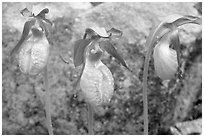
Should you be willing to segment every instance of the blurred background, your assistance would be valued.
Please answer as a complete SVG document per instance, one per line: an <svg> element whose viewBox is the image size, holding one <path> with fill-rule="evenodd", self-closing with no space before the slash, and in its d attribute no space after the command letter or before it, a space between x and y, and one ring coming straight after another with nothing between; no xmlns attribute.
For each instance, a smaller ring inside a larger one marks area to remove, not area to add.
<svg viewBox="0 0 204 137"><path fill-rule="evenodd" d="M34 7L33 13L38 12L47 7L50 11L47 17L54 23L54 32L51 41L51 50L48 67L51 97L51 111L54 134L87 134L87 107L80 90L81 89L73 90L73 84L78 78L81 68L75 68L73 64L66 64L58 57L61 55L68 60L72 58L72 50L74 41L82 38L85 29L92 26L97 26L106 28L107 30L113 27L123 31L123 35L121 39L113 42L115 46L133 72L132 74L110 55L106 55L102 60L112 72L115 82L115 90L110 104L102 107L94 115L95 122L94 130L96 134L113 134L117 135L130 134L143 134L143 115L142 92L142 81L143 67L146 50L145 45L146 39L151 29L167 16L172 14L193 15L198 17L202 17L202 8L201 3L101 3L92 2L82 3L7 3L3 2L2 5L2 134L48 134L45 123L44 96L43 78L41 74L32 77L22 74L19 69L17 63L11 63L9 59L10 52L14 48L21 36L24 24L27 19L20 14L20 11L26 7ZM153 60L150 61L149 77L148 82L149 126L149 134L201 134L202 104L202 26L189 24L181 27L179 32L182 50L182 64L183 78L179 80L175 78L169 81L163 81L157 77L154 71Z"/></svg>

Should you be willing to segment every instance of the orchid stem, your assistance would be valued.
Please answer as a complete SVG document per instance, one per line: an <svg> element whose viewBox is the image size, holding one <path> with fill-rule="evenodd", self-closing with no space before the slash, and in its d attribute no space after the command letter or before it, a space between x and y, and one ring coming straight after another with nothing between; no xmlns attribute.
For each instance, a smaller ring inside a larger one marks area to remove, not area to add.
<svg viewBox="0 0 204 137"><path fill-rule="evenodd" d="M151 53L153 49L153 46L149 46L149 47L146 54L144 67L143 76L143 110L144 126L144 135L148 135L148 101L147 86L147 79L148 75L149 63Z"/></svg>
<svg viewBox="0 0 204 137"><path fill-rule="evenodd" d="M147 89L147 81L148 69L149 61L146 55L144 70L143 75L143 111L144 127L144 135L148 135L148 104Z"/></svg>
<svg viewBox="0 0 204 137"><path fill-rule="evenodd" d="M50 96L48 79L47 66L45 68L44 78L45 92L45 104L46 118L46 124L48 129L49 135L53 135L53 131L51 118L50 107Z"/></svg>
<svg viewBox="0 0 204 137"><path fill-rule="evenodd" d="M93 129L93 125L94 121L93 116L94 114L92 106L88 103L87 102L88 108L88 129L89 135L94 135Z"/></svg>

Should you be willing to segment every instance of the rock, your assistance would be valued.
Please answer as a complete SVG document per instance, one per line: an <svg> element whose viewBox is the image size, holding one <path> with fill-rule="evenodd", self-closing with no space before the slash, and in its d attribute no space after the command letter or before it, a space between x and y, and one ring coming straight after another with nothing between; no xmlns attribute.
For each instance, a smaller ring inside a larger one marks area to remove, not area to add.
<svg viewBox="0 0 204 137"><path fill-rule="evenodd" d="M172 127L170 128L173 135L193 135L200 134L201 136L202 132L202 118L198 119L192 121L188 121L182 122L176 124L175 127Z"/></svg>

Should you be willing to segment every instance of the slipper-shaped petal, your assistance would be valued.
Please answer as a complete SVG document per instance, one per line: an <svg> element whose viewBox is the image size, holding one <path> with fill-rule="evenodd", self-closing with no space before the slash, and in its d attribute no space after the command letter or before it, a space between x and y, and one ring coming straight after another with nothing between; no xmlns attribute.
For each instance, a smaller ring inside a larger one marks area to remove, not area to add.
<svg viewBox="0 0 204 137"><path fill-rule="evenodd" d="M104 29L106 28L101 27L93 26L95 27L88 28L86 29L86 33L90 34L88 35L94 35L91 33L95 33L95 34L100 36L103 37L109 37L109 36L106 30Z"/></svg>
<svg viewBox="0 0 204 137"><path fill-rule="evenodd" d="M47 64L49 54L49 50L50 46L46 37L44 33L35 29L31 31L35 34L32 34L28 40L24 41L24 42L18 56L19 64L20 69L23 73L31 75L35 75L39 73ZM36 37L36 34L38 34L42 36L40 37Z"/></svg>
<svg viewBox="0 0 204 137"><path fill-rule="evenodd" d="M86 61L85 67L80 81L80 86L87 102L94 106L100 106L100 105L109 103L110 100L113 94L114 88L114 82L112 74L105 64L104 65L100 60L94 63Z"/></svg>
<svg viewBox="0 0 204 137"><path fill-rule="evenodd" d="M93 106L100 106L100 105L109 103L110 100L113 94L114 88L114 82L112 74L106 65L105 65L101 62L100 58L102 54L102 51L98 45L97 43L94 48L87 49L90 51L87 51L85 65L80 81L80 86L87 102L88 102Z"/></svg>
<svg viewBox="0 0 204 137"><path fill-rule="evenodd" d="M177 55L176 51L170 48L170 43L169 36L164 36L157 44L154 49L153 55L154 61L154 65L156 73L161 79L166 80L170 79L174 77L176 72L177 72L178 66Z"/></svg>

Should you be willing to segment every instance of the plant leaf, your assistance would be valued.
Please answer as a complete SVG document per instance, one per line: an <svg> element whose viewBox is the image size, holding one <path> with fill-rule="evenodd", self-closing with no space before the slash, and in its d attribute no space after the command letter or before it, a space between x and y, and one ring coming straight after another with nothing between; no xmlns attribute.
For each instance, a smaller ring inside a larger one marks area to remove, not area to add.
<svg viewBox="0 0 204 137"><path fill-rule="evenodd" d="M185 24L190 23L201 24L201 19L198 17L188 15L184 16L176 14L175 14L168 16L157 26L151 31L149 35L146 43L147 47L148 47L153 44L155 44L156 41L162 37L162 36L170 31L171 28L172 30L174 26L178 27Z"/></svg>
<svg viewBox="0 0 204 137"><path fill-rule="evenodd" d="M43 21L44 21L52 26L54 24L48 19L44 18Z"/></svg>
<svg viewBox="0 0 204 137"><path fill-rule="evenodd" d="M33 17L33 15L31 11L30 11L26 8L25 8L19 12L21 13L21 14L26 17Z"/></svg>
<svg viewBox="0 0 204 137"><path fill-rule="evenodd" d="M202 25L202 21L201 18L189 15L185 15L185 16L175 14L173 15L167 16L161 24L163 24L167 27L170 28L175 26L178 27L185 24L190 23L199 24L197 25Z"/></svg>
<svg viewBox="0 0 204 137"><path fill-rule="evenodd" d="M49 13L49 9L47 8L43 9L37 16L38 17L42 17L40 18L45 19L45 14Z"/></svg>
<svg viewBox="0 0 204 137"><path fill-rule="evenodd" d="M129 70L130 70L123 59L118 53L114 46L113 46L111 42L107 41L101 41L100 43L99 41L99 46L104 50L108 52L108 53L114 57L125 67Z"/></svg>
<svg viewBox="0 0 204 137"><path fill-rule="evenodd" d="M75 67L76 67L84 63L84 56L86 47L90 44L91 40L89 39L81 39L77 41L76 41L74 45L74 55L73 59Z"/></svg>
<svg viewBox="0 0 204 137"><path fill-rule="evenodd" d="M178 32L179 30L175 27L173 31L172 31L170 35L171 35L170 38L170 40L172 44L176 50L177 54L178 66L179 64L178 68L177 75L180 79L182 76L182 72L180 68L181 66L181 49L179 37L179 33Z"/></svg>
<svg viewBox="0 0 204 137"><path fill-rule="evenodd" d="M109 36L105 29L106 28L100 27L91 27L93 28L88 28L85 30L85 34L86 33L91 36L95 35L99 35L99 36L104 38L108 38Z"/></svg>
<svg viewBox="0 0 204 137"><path fill-rule="evenodd" d="M178 29L176 29L172 31L170 35L170 40L172 44L173 45L174 45L175 50L176 48L177 54L177 59L179 64L180 62L180 42L179 38Z"/></svg>
<svg viewBox="0 0 204 137"><path fill-rule="evenodd" d="M80 73L79 77L78 77L76 82L74 82L73 86L73 90L75 90L79 84L80 80L84 70L85 64L84 62L82 68L82 69Z"/></svg>
<svg viewBox="0 0 204 137"><path fill-rule="evenodd" d="M170 31L170 29L169 29L165 26L163 25L165 24L159 24L159 25L153 28L150 32L147 38L146 42L145 46L146 44L146 48L153 48L153 45L155 45L155 43L161 39L164 35Z"/></svg>
<svg viewBox="0 0 204 137"><path fill-rule="evenodd" d="M28 35L30 31L32 26L35 24L36 20L35 19L31 19L33 20L27 21L24 25L23 31L21 37L21 38L17 44L11 52L10 56L11 55L12 56L16 54L14 53L17 53L21 47L22 43L24 42Z"/></svg>
<svg viewBox="0 0 204 137"><path fill-rule="evenodd" d="M85 34L88 35L92 35L90 36L97 35L97 34L93 29L89 28L88 28L85 30Z"/></svg>
<svg viewBox="0 0 204 137"><path fill-rule="evenodd" d="M123 34L123 32L117 29L113 28L112 28L106 32L110 35L109 36L121 37Z"/></svg>
<svg viewBox="0 0 204 137"><path fill-rule="evenodd" d="M43 21L44 20L39 20L39 24L40 26L43 30L43 32L44 30L46 35L47 39L49 35L50 36L52 33L52 28L51 24L49 24Z"/></svg>
<svg viewBox="0 0 204 137"><path fill-rule="evenodd" d="M174 25L179 26L189 23L194 23L195 24L202 25L202 19L201 18L189 15L185 15L187 16L182 16L184 17L180 18L173 23Z"/></svg>
<svg viewBox="0 0 204 137"><path fill-rule="evenodd" d="M47 8L43 9L37 16L34 17L39 18L52 26L53 23L48 19L45 18L45 14L49 13L49 9Z"/></svg>

